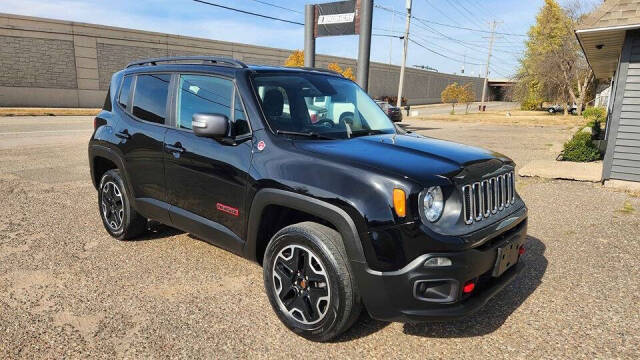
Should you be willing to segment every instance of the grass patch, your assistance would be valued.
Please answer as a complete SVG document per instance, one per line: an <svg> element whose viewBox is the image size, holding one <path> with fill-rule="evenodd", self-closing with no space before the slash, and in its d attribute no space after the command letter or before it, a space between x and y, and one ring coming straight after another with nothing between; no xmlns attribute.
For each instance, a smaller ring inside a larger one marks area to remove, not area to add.
<svg viewBox="0 0 640 360"><path fill-rule="evenodd" d="M101 109L97 108L22 108L0 107L0 116L96 116Z"/></svg>
<svg viewBox="0 0 640 360"><path fill-rule="evenodd" d="M583 118L576 116L553 116L545 112L539 111L531 111L511 110L509 111L489 111L481 113L457 114L453 115L449 114L440 114L422 115L410 118L422 120L455 121L470 123L481 123L511 125L544 126L562 125L571 127L582 127L588 121Z"/></svg>
<svg viewBox="0 0 640 360"><path fill-rule="evenodd" d="M623 205L622 209L617 210L617 212L625 214L631 214L635 212L635 208L634 208L629 200L626 200Z"/></svg>

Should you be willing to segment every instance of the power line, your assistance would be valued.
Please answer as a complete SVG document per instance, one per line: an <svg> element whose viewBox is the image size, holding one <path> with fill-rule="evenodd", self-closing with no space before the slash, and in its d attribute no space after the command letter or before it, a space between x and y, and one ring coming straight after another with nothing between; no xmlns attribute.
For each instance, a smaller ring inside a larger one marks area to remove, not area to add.
<svg viewBox="0 0 640 360"><path fill-rule="evenodd" d="M476 29L467 27L451 25L429 20L423 19L412 15L412 18L419 21L432 24L463 30L478 32L485 33L492 33L488 30ZM376 4L373 6L382 9L389 12L393 12L399 15L406 16L406 13L401 12L390 9L380 5ZM495 32L495 34L503 35L508 36L516 36L527 37L527 34L523 34L500 32Z"/></svg>
<svg viewBox="0 0 640 360"><path fill-rule="evenodd" d="M301 14L302 16L303 12L288 8L284 7L274 4L270 3L266 1L258 0L250 0L252 1L269 6L276 8L277 8L300 14Z"/></svg>
<svg viewBox="0 0 640 360"><path fill-rule="evenodd" d="M464 63L463 62L459 60L452 57L450 57L439 52L429 48L418 42L412 39L409 39L409 41L430 52L440 56L447 59L460 63ZM467 62L467 64L474 65L483 65L478 63L473 63Z"/></svg>
<svg viewBox="0 0 640 360"><path fill-rule="evenodd" d="M429 2L429 0L425 0L426 4L437 11L445 17L451 21L457 24L459 24L445 12L436 7L435 5Z"/></svg>
<svg viewBox="0 0 640 360"><path fill-rule="evenodd" d="M247 11L218 4L213 3L201 0L193 0L193 1L208 5L225 9L250 15L269 19L288 23L305 26L304 25L304 23L278 18L257 13Z"/></svg>
<svg viewBox="0 0 640 360"><path fill-rule="evenodd" d="M375 34L375 33L371 35L373 36L384 37L389 37L401 39L404 39L404 36L400 35L381 34Z"/></svg>
<svg viewBox="0 0 640 360"><path fill-rule="evenodd" d="M476 16L460 3L458 2L454 2L450 0L446 0L451 6L456 8L459 12L462 15L468 20L476 25L478 25L482 28L482 24L478 24L477 20L475 18ZM467 16L464 12L465 12L471 15L471 17ZM459 11L459 9L461 9L464 11Z"/></svg>
<svg viewBox="0 0 640 360"><path fill-rule="evenodd" d="M427 42L431 45L441 49L451 54L461 56L465 56L469 59L477 61L482 61L484 60L475 57L460 53L452 50L433 41L429 41L419 36L414 33L413 36L418 39Z"/></svg>

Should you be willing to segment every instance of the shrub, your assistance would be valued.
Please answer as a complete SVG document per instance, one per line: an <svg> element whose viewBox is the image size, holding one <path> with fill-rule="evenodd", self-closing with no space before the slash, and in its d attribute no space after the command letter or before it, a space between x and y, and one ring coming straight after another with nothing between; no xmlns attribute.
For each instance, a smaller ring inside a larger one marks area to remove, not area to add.
<svg viewBox="0 0 640 360"><path fill-rule="evenodd" d="M578 131L569 141L565 143L562 153L560 154L563 161L588 162L598 160L602 157L601 156L599 149L591 142L591 134L586 132Z"/></svg>
<svg viewBox="0 0 640 360"><path fill-rule="evenodd" d="M397 96L389 96L386 95L378 97L378 100L387 102L392 105L395 106L396 106L397 100ZM407 101L407 99L403 96L401 100L401 103L403 106L406 105Z"/></svg>
<svg viewBox="0 0 640 360"><path fill-rule="evenodd" d="M592 121L596 121L598 120L603 121L606 117L606 109L603 107L589 107L582 112L582 116L586 119Z"/></svg>
<svg viewBox="0 0 640 360"><path fill-rule="evenodd" d="M585 119L588 120L587 126L592 129L592 139L601 139L603 135L602 131L601 124L606 122L606 109L603 107L591 107L584 110L582 114Z"/></svg>
<svg viewBox="0 0 640 360"><path fill-rule="evenodd" d="M537 103L536 99L527 99L521 103L521 110L537 110L538 108L538 101Z"/></svg>

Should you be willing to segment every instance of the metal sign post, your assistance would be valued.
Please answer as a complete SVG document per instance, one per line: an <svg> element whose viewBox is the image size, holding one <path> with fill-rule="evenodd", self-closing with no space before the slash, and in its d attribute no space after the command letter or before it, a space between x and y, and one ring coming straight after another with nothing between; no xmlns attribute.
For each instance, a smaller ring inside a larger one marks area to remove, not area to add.
<svg viewBox="0 0 640 360"><path fill-rule="evenodd" d="M359 51L357 63L357 83L366 91L368 87L368 82L371 36L373 5L373 0L349 0L305 6L305 47L304 51L306 67L313 67L315 63L315 39L319 37L347 35L360 35L359 42Z"/></svg>
<svg viewBox="0 0 640 360"><path fill-rule="evenodd" d="M311 68L315 67L315 45L314 26L313 26L315 18L315 6L311 4L307 4L305 7L305 13L304 46L304 66Z"/></svg>
<svg viewBox="0 0 640 360"><path fill-rule="evenodd" d="M357 75L356 80L362 89L368 92L369 63L370 61L371 36L372 26L373 0L360 0L361 5L360 24L359 48L357 64Z"/></svg>

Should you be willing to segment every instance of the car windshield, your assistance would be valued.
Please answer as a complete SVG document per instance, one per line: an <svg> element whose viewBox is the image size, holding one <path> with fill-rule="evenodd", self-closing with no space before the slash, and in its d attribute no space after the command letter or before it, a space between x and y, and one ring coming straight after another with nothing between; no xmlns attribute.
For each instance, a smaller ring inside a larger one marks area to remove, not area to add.
<svg viewBox="0 0 640 360"><path fill-rule="evenodd" d="M358 136L395 133L394 125L376 103L358 86L350 80L330 75L291 72L293 73L279 73L257 74L253 78L256 91L259 96L264 114L272 130L279 134L304 136L317 139L346 139Z"/></svg>

